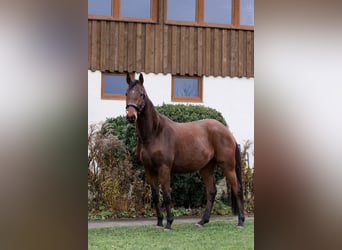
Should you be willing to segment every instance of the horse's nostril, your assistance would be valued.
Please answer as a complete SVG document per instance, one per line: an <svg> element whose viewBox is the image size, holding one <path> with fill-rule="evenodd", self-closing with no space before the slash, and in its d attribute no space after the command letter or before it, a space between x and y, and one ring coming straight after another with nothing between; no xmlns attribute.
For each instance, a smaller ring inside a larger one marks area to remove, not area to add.
<svg viewBox="0 0 342 250"><path fill-rule="evenodd" d="M135 122L136 119L135 116L126 116L127 120L131 123Z"/></svg>

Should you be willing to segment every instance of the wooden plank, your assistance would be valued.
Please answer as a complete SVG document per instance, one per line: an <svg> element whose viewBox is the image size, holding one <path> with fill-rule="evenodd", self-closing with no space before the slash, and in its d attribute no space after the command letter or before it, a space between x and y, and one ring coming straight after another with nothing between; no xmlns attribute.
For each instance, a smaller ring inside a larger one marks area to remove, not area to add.
<svg viewBox="0 0 342 250"><path fill-rule="evenodd" d="M171 73L172 71L172 30L169 26L168 31L168 73Z"/></svg>
<svg viewBox="0 0 342 250"><path fill-rule="evenodd" d="M117 68L119 72L123 72L123 71L125 67L125 62L126 52L125 47L126 49L125 42L125 23L121 22L119 24L119 32L118 55L118 63Z"/></svg>
<svg viewBox="0 0 342 250"><path fill-rule="evenodd" d="M213 40L214 44L213 49L213 68L212 75L216 76L220 75L221 71L222 57L222 45L221 47L222 41L222 32L218 29L214 29L214 33Z"/></svg>
<svg viewBox="0 0 342 250"><path fill-rule="evenodd" d="M189 53L188 58L188 74L192 76L193 74L194 76L194 72L195 54L195 45L197 42L194 38L195 33L194 31L194 27L190 27L189 29L189 33L188 44L189 45L188 49Z"/></svg>
<svg viewBox="0 0 342 250"><path fill-rule="evenodd" d="M151 42L150 25L148 24L144 24L146 32L145 33L145 43L144 54L145 68L144 72L149 73L150 69L150 52Z"/></svg>
<svg viewBox="0 0 342 250"><path fill-rule="evenodd" d="M212 38L211 29L209 28L205 28L205 66L205 75L208 76L210 75L211 71L211 64L212 44Z"/></svg>
<svg viewBox="0 0 342 250"><path fill-rule="evenodd" d="M193 42L194 46L193 55L194 53L193 58L194 58L193 61L193 75L198 75L198 29L196 28L194 28L194 37Z"/></svg>
<svg viewBox="0 0 342 250"><path fill-rule="evenodd" d="M100 38L98 30L99 22L97 21L92 21L92 39L91 44L92 48L91 59L91 68L92 70L96 70L99 69L98 60L99 55L98 51L100 46L98 45Z"/></svg>
<svg viewBox="0 0 342 250"><path fill-rule="evenodd" d="M231 47L232 49L231 40L231 30L227 31L227 52L226 57L227 55L227 69L226 67L227 72L225 76L231 76Z"/></svg>
<svg viewBox="0 0 342 250"><path fill-rule="evenodd" d="M153 72L154 70L154 56L155 50L154 46L155 36L155 28L154 30L155 25L151 24L146 24L146 31L145 36L146 34L145 53L145 72L148 73Z"/></svg>
<svg viewBox="0 0 342 250"><path fill-rule="evenodd" d="M203 75L204 67L203 68L204 60L204 52L205 52L203 44L204 39L203 28L198 28L197 31L197 75L199 75L199 76Z"/></svg>
<svg viewBox="0 0 342 250"><path fill-rule="evenodd" d="M223 76L227 75L227 51L228 47L227 38L227 30L223 29L222 32L221 52L222 56L221 69L221 76Z"/></svg>
<svg viewBox="0 0 342 250"><path fill-rule="evenodd" d="M110 42L111 38L110 27L110 22L107 22L106 27L106 70L110 71L110 63L111 59L110 54Z"/></svg>
<svg viewBox="0 0 342 250"><path fill-rule="evenodd" d="M92 33L91 31L92 27L92 23L89 19L88 22L88 69L92 70L92 63L91 59L92 49Z"/></svg>
<svg viewBox="0 0 342 250"><path fill-rule="evenodd" d="M134 40L132 44L132 69L131 67L130 72L134 72L136 68L136 51L137 35L137 23L134 23L133 30L133 40Z"/></svg>
<svg viewBox="0 0 342 250"><path fill-rule="evenodd" d="M252 70L250 74L253 78L254 76L254 50L255 52L254 47L254 31L252 34L251 44L252 48L251 56L251 60L250 60L252 64L251 66L251 70Z"/></svg>
<svg viewBox="0 0 342 250"><path fill-rule="evenodd" d="M171 49L171 42L170 44L171 38L171 32L169 32L169 26L165 25L163 27L163 73L169 73L171 70L170 63L171 53L169 52Z"/></svg>
<svg viewBox="0 0 342 250"><path fill-rule="evenodd" d="M186 63L186 42L187 44L186 37L186 27L182 26L180 29L180 44L177 45L180 47L180 69L179 71L181 75L185 75Z"/></svg>
<svg viewBox="0 0 342 250"><path fill-rule="evenodd" d="M113 57L112 59L114 63L114 71L116 71L118 70L119 60L119 24L114 22L112 23L113 25L113 45L112 43L113 49Z"/></svg>
<svg viewBox="0 0 342 250"><path fill-rule="evenodd" d="M163 32L162 25L155 25L155 40L154 59L154 67L153 72L156 73L161 73L163 65L162 66L163 56Z"/></svg>
<svg viewBox="0 0 342 250"><path fill-rule="evenodd" d="M177 52L178 38L178 30L177 26L172 26L172 59L172 65L171 70L172 74L176 74L177 72L177 63L178 65L177 58L178 58L177 56L178 50Z"/></svg>
<svg viewBox="0 0 342 250"><path fill-rule="evenodd" d="M246 57L246 32L241 30L238 33L238 42L239 40L238 49L238 76L240 77L245 76Z"/></svg>
<svg viewBox="0 0 342 250"><path fill-rule="evenodd" d="M214 49L215 51L214 46L214 29L210 28L210 51L211 49L210 58L210 70L208 74L212 76L214 71Z"/></svg>
<svg viewBox="0 0 342 250"><path fill-rule="evenodd" d="M186 27L185 28L185 55L184 57L185 61L185 65L184 70L183 68L185 74L189 74L189 46L191 42L189 39L189 33L190 27L188 26Z"/></svg>
<svg viewBox="0 0 342 250"><path fill-rule="evenodd" d="M237 71L238 55L237 51L238 47L238 38L237 31L235 30L231 30L231 51L230 55L231 63L230 68L231 72L230 73L231 77L233 77L237 76Z"/></svg>
<svg viewBox="0 0 342 250"><path fill-rule="evenodd" d="M181 39L181 28L180 26L176 26L177 28L177 36L176 53L176 72L174 73L178 74L180 73L181 63L181 45L180 47Z"/></svg>
<svg viewBox="0 0 342 250"><path fill-rule="evenodd" d="M247 69L246 76L249 77L253 77L254 75L253 64L254 66L254 34L252 31L248 31L247 34L247 59L246 57L247 63Z"/></svg>
<svg viewBox="0 0 342 250"><path fill-rule="evenodd" d="M115 27L113 22L109 22L109 37L108 54L108 69L111 73L112 72L115 70L114 64L114 60L115 56L114 54L115 40L114 42L115 36L114 37L115 32L114 29Z"/></svg>
<svg viewBox="0 0 342 250"><path fill-rule="evenodd" d="M124 23L124 40L123 51L124 49L123 56L123 66L121 70L120 71L120 72L127 71L128 67L127 69L128 61L128 24L130 23Z"/></svg>
<svg viewBox="0 0 342 250"><path fill-rule="evenodd" d="M101 21L100 24L100 69L101 71L105 71L105 67L106 63L105 58L106 60L106 23L105 21Z"/></svg>
<svg viewBox="0 0 342 250"><path fill-rule="evenodd" d="M145 44L144 29L142 29L146 26L144 26L140 23L138 23L137 26L137 34L136 41L137 39L136 46L136 71L139 72L144 71L144 52Z"/></svg>
<svg viewBox="0 0 342 250"><path fill-rule="evenodd" d="M244 40L243 47L244 53L243 58L244 60L243 65L243 69L242 76L245 77L246 77L247 71L247 31L244 31L243 34Z"/></svg>
<svg viewBox="0 0 342 250"><path fill-rule="evenodd" d="M135 37L134 28L136 24L134 23L128 23L127 26L127 40L126 44L127 52L127 70L128 72L132 72L133 70L134 60L135 48L134 44L135 40Z"/></svg>

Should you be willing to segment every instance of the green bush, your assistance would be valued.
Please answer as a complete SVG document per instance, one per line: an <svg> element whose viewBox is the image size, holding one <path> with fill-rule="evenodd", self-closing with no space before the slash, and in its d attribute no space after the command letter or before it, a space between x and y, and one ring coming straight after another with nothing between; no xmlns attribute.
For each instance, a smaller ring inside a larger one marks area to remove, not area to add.
<svg viewBox="0 0 342 250"><path fill-rule="evenodd" d="M179 207L198 207L204 205L206 200L205 187L201 178L198 172L187 174L173 174L171 179L172 199L174 206ZM174 105L168 104L164 104L156 107L157 111L162 114L177 122L187 122L209 118L215 119L226 125L227 124L221 113L212 108L195 105L188 105L180 104ZM108 118L102 126L101 131L104 134L112 134L116 136L126 145L127 149L131 156L131 161L135 169L143 169L143 165L138 161L136 153L137 137L135 126L127 122L125 116L121 116L114 118ZM215 175L216 182L222 178L223 178L223 174L220 168L216 168Z"/></svg>

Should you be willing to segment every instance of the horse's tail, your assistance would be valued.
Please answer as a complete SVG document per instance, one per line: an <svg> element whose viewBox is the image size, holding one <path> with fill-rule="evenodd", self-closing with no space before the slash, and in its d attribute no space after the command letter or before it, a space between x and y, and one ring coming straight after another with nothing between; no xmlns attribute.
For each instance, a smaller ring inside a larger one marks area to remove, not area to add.
<svg viewBox="0 0 342 250"><path fill-rule="evenodd" d="M241 160L241 154L239 145L236 142L235 156L235 160L236 164L235 169L236 174L238 183L238 194L237 194L241 199L242 204L243 202L243 189L241 171L242 173ZM234 193L232 187L231 190L231 198L233 214L236 215L238 214L238 209L237 198Z"/></svg>

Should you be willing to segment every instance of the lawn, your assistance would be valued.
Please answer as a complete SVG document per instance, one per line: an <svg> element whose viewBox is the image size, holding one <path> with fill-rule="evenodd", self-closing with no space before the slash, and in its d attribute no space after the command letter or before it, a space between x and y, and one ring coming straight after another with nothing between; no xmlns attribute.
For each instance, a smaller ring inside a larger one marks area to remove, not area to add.
<svg viewBox="0 0 342 250"><path fill-rule="evenodd" d="M190 223L182 224L174 224L171 231L167 232L156 228L152 225L146 226L138 226L118 227L98 229L88 229L88 249L102 249L100 250L110 249L186 249L254 249L254 219L246 219L244 229L236 228L237 220L227 220L211 222L201 228L197 228L194 224Z"/></svg>

